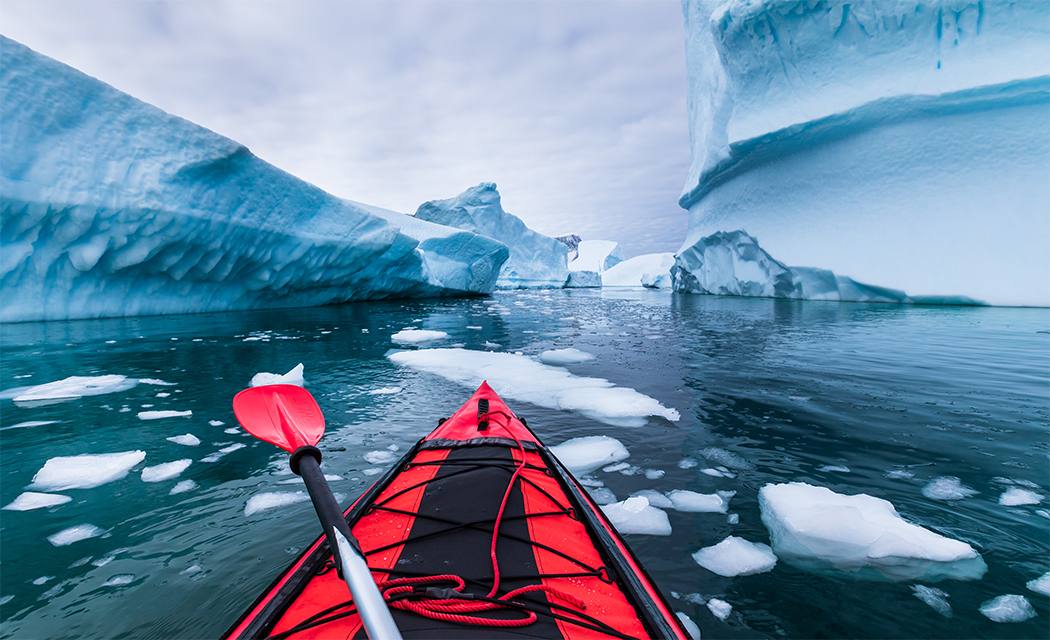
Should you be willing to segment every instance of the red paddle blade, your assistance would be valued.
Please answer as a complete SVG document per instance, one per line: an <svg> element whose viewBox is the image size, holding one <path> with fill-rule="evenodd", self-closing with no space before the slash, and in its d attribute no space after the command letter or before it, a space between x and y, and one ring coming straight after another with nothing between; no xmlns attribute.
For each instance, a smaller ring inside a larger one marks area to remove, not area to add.
<svg viewBox="0 0 1050 640"><path fill-rule="evenodd" d="M233 407L236 418L243 428L254 436L290 452L302 446L315 445L323 436L325 425L323 413L310 393L300 386L280 384L249 388L241 391L233 398Z"/></svg>

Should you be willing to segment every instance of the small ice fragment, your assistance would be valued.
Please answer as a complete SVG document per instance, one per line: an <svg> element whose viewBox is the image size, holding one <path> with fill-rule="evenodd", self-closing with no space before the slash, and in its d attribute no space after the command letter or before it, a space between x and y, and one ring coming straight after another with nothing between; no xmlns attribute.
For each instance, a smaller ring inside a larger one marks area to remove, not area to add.
<svg viewBox="0 0 1050 640"><path fill-rule="evenodd" d="M152 420L176 417L192 417L192 410L179 411L175 410L157 410L155 411L141 411L137 413L137 417L141 420Z"/></svg>
<svg viewBox="0 0 1050 640"><path fill-rule="evenodd" d="M549 350L541 353L537 358L544 364L559 366L586 362L594 359L595 355L573 348L567 348L563 349Z"/></svg>
<svg viewBox="0 0 1050 640"><path fill-rule="evenodd" d="M308 501L309 497L305 492L299 491L294 493L288 492L281 493L273 492L267 492L258 494L249 498L244 509L244 516L250 516L268 510L303 502Z"/></svg>
<svg viewBox="0 0 1050 640"><path fill-rule="evenodd" d="M222 448L215 452L201 459L201 462L206 462L211 463L216 462L226 455L233 452L246 447L246 445L241 443L235 443Z"/></svg>
<svg viewBox="0 0 1050 640"><path fill-rule="evenodd" d="M1027 588L1035 592L1048 596L1050 596L1050 571L1049 571L1040 577L1029 581L1025 584Z"/></svg>
<svg viewBox="0 0 1050 640"><path fill-rule="evenodd" d="M624 460L629 456L629 452L621 442L609 436L598 435L574 438L557 445L550 447L550 451L573 473L579 475L585 475L601 467Z"/></svg>
<svg viewBox="0 0 1050 640"><path fill-rule="evenodd" d="M29 428L54 424L60 422L56 420L43 420L41 421L27 421L21 422L0 428L0 431L5 431L10 429Z"/></svg>
<svg viewBox="0 0 1050 640"><path fill-rule="evenodd" d="M717 494L704 494L687 490L675 490L668 493L667 497L670 501L674 509L684 512L694 512L727 513L729 499Z"/></svg>
<svg viewBox="0 0 1050 640"><path fill-rule="evenodd" d="M614 472L621 471L630 467L631 465L625 462L619 462L603 467L602 470L604 472Z"/></svg>
<svg viewBox="0 0 1050 640"><path fill-rule="evenodd" d="M124 586L134 581L135 577L133 574L117 574L106 580L101 586L104 587L111 587Z"/></svg>
<svg viewBox="0 0 1050 640"><path fill-rule="evenodd" d="M224 429L224 433L230 435L234 435L240 433L239 429L235 427L229 427L231 428Z"/></svg>
<svg viewBox="0 0 1050 640"><path fill-rule="evenodd" d="M0 596L0 606L4 605L10 602L14 599L14 595L3 595L5 596Z"/></svg>
<svg viewBox="0 0 1050 640"><path fill-rule="evenodd" d="M489 349L497 349L501 347L502 346L498 343L490 341L485 341L484 343L483 341L483 346Z"/></svg>
<svg viewBox="0 0 1050 640"><path fill-rule="evenodd" d="M720 620L724 620L729 616L732 611L732 606L727 602L718 598L710 598L706 604L707 607L714 616Z"/></svg>
<svg viewBox="0 0 1050 640"><path fill-rule="evenodd" d="M110 563L115 559L115 555L108 555L101 558L92 561L91 564L96 567L100 568Z"/></svg>
<svg viewBox="0 0 1050 640"><path fill-rule="evenodd" d="M376 475L383 472L383 468L374 467L366 469L361 472L366 476L371 476Z"/></svg>
<svg viewBox="0 0 1050 640"><path fill-rule="evenodd" d="M208 424L215 427L222 426L225 424L223 421L217 420L209 420Z"/></svg>
<svg viewBox="0 0 1050 640"><path fill-rule="evenodd" d="M701 633L699 628L695 622L686 614L682 612L675 612L676 616L679 620L689 636L691 640L701 640Z"/></svg>
<svg viewBox="0 0 1050 640"><path fill-rule="evenodd" d="M914 477L914 473L908 470L902 469L895 469L888 471L884 474L886 478L893 479L909 479Z"/></svg>
<svg viewBox="0 0 1050 640"><path fill-rule="evenodd" d="M1038 504L1044 499L1043 495L1027 489L1023 489L1016 487L1010 487L1001 494L998 501L1000 505L1007 506L1029 505Z"/></svg>
<svg viewBox="0 0 1050 640"><path fill-rule="evenodd" d="M83 524L67 528L60 531L47 537L48 542L54 546L66 546L84 540L102 535L104 531L96 526L89 524Z"/></svg>
<svg viewBox="0 0 1050 640"><path fill-rule="evenodd" d="M823 465L816 470L826 472L849 473L851 472L850 468L844 465Z"/></svg>
<svg viewBox="0 0 1050 640"><path fill-rule="evenodd" d="M699 463L696 459L692 458L684 458L678 462L677 466L681 469L689 469L697 467Z"/></svg>
<svg viewBox="0 0 1050 640"><path fill-rule="evenodd" d="M419 329L405 329L391 335L391 340L396 343L401 344L416 344L444 339L449 337L449 334L443 331Z"/></svg>
<svg viewBox="0 0 1050 640"><path fill-rule="evenodd" d="M935 478L922 488L922 494L928 498L932 499L949 501L962 499L977 494L977 491L961 483L959 477L949 476L944 476Z"/></svg>
<svg viewBox="0 0 1050 640"><path fill-rule="evenodd" d="M187 479L177 482L169 492L169 495L174 495L184 493L193 490L198 486L195 481Z"/></svg>
<svg viewBox="0 0 1050 640"><path fill-rule="evenodd" d="M104 454L90 454L56 457L47 460L44 465L34 476L28 488L50 491L59 491L68 489L91 488L125 477L131 468L143 461L146 456L145 452L137 450L124 452Z"/></svg>
<svg viewBox="0 0 1050 640"><path fill-rule="evenodd" d="M667 496L657 491L650 489L643 489L635 492L631 494L632 497L639 496L646 498L651 506L663 509L672 508L673 503Z"/></svg>
<svg viewBox="0 0 1050 640"><path fill-rule="evenodd" d="M72 376L56 381L30 387L23 390L12 399L17 403L31 403L52 400L60 401L71 400L81 397L99 395L123 391L134 387L138 381L122 375L102 375L100 376Z"/></svg>
<svg viewBox="0 0 1050 640"><path fill-rule="evenodd" d="M148 466L143 468L141 474L141 479L145 482L153 483L165 481L175 478L191 465L192 460L187 459L178 460L153 466Z"/></svg>
<svg viewBox="0 0 1050 640"><path fill-rule="evenodd" d="M666 513L650 505L645 497L635 496L622 501L608 504L601 507L603 511L615 528L622 534L639 534L668 536L673 532Z"/></svg>
<svg viewBox="0 0 1050 640"><path fill-rule="evenodd" d="M633 476L637 475L642 471L640 467L633 465L628 465L628 466L619 470L619 474L620 473L625 476Z"/></svg>
<svg viewBox="0 0 1050 640"><path fill-rule="evenodd" d="M192 434L188 433L181 435L165 438L169 441L184 446L200 446L201 440Z"/></svg>
<svg viewBox="0 0 1050 640"><path fill-rule="evenodd" d="M155 397L160 398L166 398L170 396L171 394L167 392L159 392L155 394Z"/></svg>
<svg viewBox="0 0 1050 640"><path fill-rule="evenodd" d="M697 564L721 576L730 577L741 575L750 575L770 571L777 564L777 558L769 546L761 543L754 543L736 536L729 536L715 545L703 548L691 555Z"/></svg>
<svg viewBox="0 0 1050 640"><path fill-rule="evenodd" d="M150 378L139 378L138 381L139 383L144 384L155 386L175 386L176 383L168 382L160 379Z"/></svg>
<svg viewBox="0 0 1050 640"><path fill-rule="evenodd" d="M85 565L90 562L93 556L88 555L77 560L70 564L69 568L76 568Z"/></svg>
<svg viewBox="0 0 1050 640"><path fill-rule="evenodd" d="M912 586L914 596L935 610L936 612L945 617L952 617L952 610L948 600L948 595L944 590L917 584Z"/></svg>
<svg viewBox="0 0 1050 640"><path fill-rule="evenodd" d="M32 492L28 491L20 494L10 503L3 507L4 510L19 511L25 511L54 506L60 505L71 501L73 499L68 496L56 494Z"/></svg>
<svg viewBox="0 0 1050 640"><path fill-rule="evenodd" d="M394 452L398 451L400 446L395 443L393 443L387 446L387 450Z"/></svg>
<svg viewBox="0 0 1050 640"><path fill-rule="evenodd" d="M598 487L594 488L588 488L587 490L593 500L599 505L606 505L618 501L615 495L612 491L605 487Z"/></svg>
<svg viewBox="0 0 1050 640"><path fill-rule="evenodd" d="M1034 513L1048 519L1050 519L1050 511L1049 511L1045 509L1035 509Z"/></svg>
<svg viewBox="0 0 1050 640"><path fill-rule="evenodd" d="M368 395L390 395L397 394L402 392L403 388L399 386L393 386L389 387L383 387L375 389L368 391Z"/></svg>
<svg viewBox="0 0 1050 640"><path fill-rule="evenodd" d="M202 568L199 564L195 563L180 572L180 575L193 575L202 571Z"/></svg>
<svg viewBox="0 0 1050 640"><path fill-rule="evenodd" d="M604 482L595 478L592 476L582 476L577 478L578 482L585 487L600 487L604 486Z"/></svg>
<svg viewBox="0 0 1050 640"><path fill-rule="evenodd" d="M723 471L719 469L713 468L705 468L701 469L701 473L710 476L715 477L734 478L737 476L733 472L727 471Z"/></svg>
<svg viewBox="0 0 1050 640"><path fill-rule="evenodd" d="M646 469L644 472L645 477L650 480L656 480L661 478L665 475L665 471L656 469Z"/></svg>
<svg viewBox="0 0 1050 640"><path fill-rule="evenodd" d="M304 373L304 365L299 363L284 375L265 372L256 373L250 380L249 385L253 387L282 384L289 384L299 386L305 386Z"/></svg>
<svg viewBox="0 0 1050 640"><path fill-rule="evenodd" d="M727 523L731 525L737 525L739 522L739 513L731 513L727 515Z"/></svg>
<svg viewBox="0 0 1050 640"><path fill-rule="evenodd" d="M370 451L364 455L364 459L371 464L376 465L388 463L395 459L395 454L387 450L379 450L375 451Z"/></svg>
<svg viewBox="0 0 1050 640"><path fill-rule="evenodd" d="M748 470L753 469L753 465L749 462L740 456L727 450L713 447L702 449L701 454L710 461L733 469L744 470Z"/></svg>
<svg viewBox="0 0 1050 640"><path fill-rule="evenodd" d="M45 584L50 580L54 579L54 576L41 576L33 580L32 579L32 584L37 586L41 586Z"/></svg>
<svg viewBox="0 0 1050 640"><path fill-rule="evenodd" d="M979 610L983 615L994 622L1005 623L1023 622L1036 616L1036 612L1026 597L1021 595L1009 594L999 596L983 603Z"/></svg>

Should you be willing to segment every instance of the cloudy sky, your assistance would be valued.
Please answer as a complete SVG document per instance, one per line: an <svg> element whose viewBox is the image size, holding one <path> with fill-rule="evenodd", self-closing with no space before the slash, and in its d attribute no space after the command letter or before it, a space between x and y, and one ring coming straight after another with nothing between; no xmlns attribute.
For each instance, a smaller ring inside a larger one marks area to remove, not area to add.
<svg viewBox="0 0 1050 640"><path fill-rule="evenodd" d="M246 144L256 155L339 196L411 213L425 200L450 197L483 180L498 183L505 207L545 234L568 233L619 240L627 254L676 250L685 232L686 214L676 204L689 165L681 7L677 0L634 2L532 2L419 1L390 3L251 0L116 1L77 3L42 0L4 0L0 5L0 32L153 104Z"/></svg>

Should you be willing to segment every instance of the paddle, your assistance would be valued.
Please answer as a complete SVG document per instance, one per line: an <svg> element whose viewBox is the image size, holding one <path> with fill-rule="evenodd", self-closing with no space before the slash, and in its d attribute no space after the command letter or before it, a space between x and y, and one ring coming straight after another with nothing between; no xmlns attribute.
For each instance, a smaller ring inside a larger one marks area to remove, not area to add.
<svg viewBox="0 0 1050 640"><path fill-rule="evenodd" d="M375 583L364 558L320 469L321 453L315 446L324 434L324 416L312 395L304 389L295 385L280 384L249 388L238 393L233 400L234 413L243 428L257 438L272 444L290 453L291 470L302 477L326 536L334 558L350 591L369 638L373 640L401 640L401 635Z"/></svg>

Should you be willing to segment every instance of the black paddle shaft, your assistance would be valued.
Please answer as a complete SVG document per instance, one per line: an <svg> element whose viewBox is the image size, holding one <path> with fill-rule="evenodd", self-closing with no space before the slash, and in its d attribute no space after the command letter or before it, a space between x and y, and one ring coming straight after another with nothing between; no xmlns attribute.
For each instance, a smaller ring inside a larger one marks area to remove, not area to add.
<svg viewBox="0 0 1050 640"><path fill-rule="evenodd" d="M326 536L338 573L342 575L338 549L332 534L333 529L338 530L360 554L360 547L351 532L320 468L321 452L314 446L301 447L291 454L290 465L292 471L301 476L305 484L319 520Z"/></svg>

